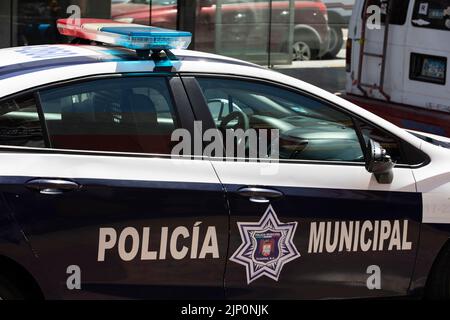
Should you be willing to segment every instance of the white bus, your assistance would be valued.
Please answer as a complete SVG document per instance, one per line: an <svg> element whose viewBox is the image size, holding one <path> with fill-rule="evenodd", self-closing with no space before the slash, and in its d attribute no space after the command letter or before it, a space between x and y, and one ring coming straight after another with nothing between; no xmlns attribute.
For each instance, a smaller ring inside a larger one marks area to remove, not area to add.
<svg viewBox="0 0 450 320"><path fill-rule="evenodd" d="M383 116L403 127L443 135L450 136L450 82L448 78L448 67L450 56L450 0L357 0L350 21L347 48L347 66L346 97L354 102ZM381 7L381 25L373 24L374 10Z"/></svg>

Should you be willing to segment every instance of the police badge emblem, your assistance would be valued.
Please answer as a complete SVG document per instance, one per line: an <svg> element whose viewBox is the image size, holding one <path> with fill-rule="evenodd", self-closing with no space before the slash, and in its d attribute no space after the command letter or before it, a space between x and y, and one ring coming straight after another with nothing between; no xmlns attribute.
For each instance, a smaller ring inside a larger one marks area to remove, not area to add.
<svg viewBox="0 0 450 320"><path fill-rule="evenodd" d="M230 260L246 267L247 282L248 284L264 275L276 281L278 281L282 269L285 264L301 256L293 242L294 236L297 226L297 222L281 223L270 204L261 219L257 222L239 222L237 223L242 241L242 243L230 258Z"/></svg>
<svg viewBox="0 0 450 320"><path fill-rule="evenodd" d="M254 259L259 262L265 262L277 259L279 256L279 240L281 237L281 232L276 232L272 230L268 230L267 232L257 233L253 234L256 241L257 245L254 255Z"/></svg>

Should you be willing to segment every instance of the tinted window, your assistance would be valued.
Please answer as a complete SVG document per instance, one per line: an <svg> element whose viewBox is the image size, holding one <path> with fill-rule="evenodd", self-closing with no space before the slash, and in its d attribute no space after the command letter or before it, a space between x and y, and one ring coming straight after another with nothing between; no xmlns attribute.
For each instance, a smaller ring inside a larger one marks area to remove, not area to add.
<svg viewBox="0 0 450 320"><path fill-rule="evenodd" d="M363 161L363 153L351 117L322 102L288 90L273 86L254 82L221 79L199 78L199 82L217 127L221 130L243 128L241 118L248 118L249 128L257 131L263 129L278 129L280 137L279 143L280 159L286 159L341 161Z"/></svg>
<svg viewBox="0 0 450 320"><path fill-rule="evenodd" d="M371 5L375 5L381 7L381 22L385 24L386 16L387 2L392 2L390 6L391 10L390 20L390 24L401 25L405 24L409 5L409 0L392 0L388 1L380 0L367 0L368 2L367 7ZM362 16L365 15L363 11Z"/></svg>
<svg viewBox="0 0 450 320"><path fill-rule="evenodd" d="M412 23L415 26L424 28L428 28L444 30L450 30L450 0L433 0L431 1L415 1Z"/></svg>
<svg viewBox="0 0 450 320"><path fill-rule="evenodd" d="M177 122L167 84L166 79L162 77L130 78L110 79L91 81L41 92L42 106L50 137L52 148L88 150L168 154L171 150L170 135L177 126Z"/></svg>
<svg viewBox="0 0 450 320"><path fill-rule="evenodd" d="M45 147L41 125L35 101L33 97L26 97L22 98L14 99L0 103L0 145L20 146L31 147Z"/></svg>

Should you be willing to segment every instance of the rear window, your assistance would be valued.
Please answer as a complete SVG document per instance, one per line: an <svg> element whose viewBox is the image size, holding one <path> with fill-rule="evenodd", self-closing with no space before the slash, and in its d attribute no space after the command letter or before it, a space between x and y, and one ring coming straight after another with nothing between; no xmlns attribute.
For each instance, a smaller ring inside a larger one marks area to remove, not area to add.
<svg viewBox="0 0 450 320"><path fill-rule="evenodd" d="M20 98L8 100L0 103L0 145L28 147L45 147L42 129L35 101L32 95Z"/></svg>
<svg viewBox="0 0 450 320"><path fill-rule="evenodd" d="M95 80L47 90L40 93L42 107L52 148L63 149L127 152L140 153L170 154L171 148L171 134L177 126L177 121L167 83L167 79L163 77L133 77L125 78Z"/></svg>
<svg viewBox="0 0 450 320"><path fill-rule="evenodd" d="M404 25L406 21L406 18L410 1L408 0L390 0L391 4L390 6L391 10L390 19L389 18L390 24L397 25ZM381 0L367 0L367 7L372 6L370 5L375 5L381 8L381 23L385 24L386 18L387 4L388 2ZM362 19L364 16L365 12L362 12Z"/></svg>
<svg viewBox="0 0 450 320"><path fill-rule="evenodd" d="M444 30L450 30L450 0L433 0L431 1L416 1L415 3L412 20L412 24L417 27Z"/></svg>

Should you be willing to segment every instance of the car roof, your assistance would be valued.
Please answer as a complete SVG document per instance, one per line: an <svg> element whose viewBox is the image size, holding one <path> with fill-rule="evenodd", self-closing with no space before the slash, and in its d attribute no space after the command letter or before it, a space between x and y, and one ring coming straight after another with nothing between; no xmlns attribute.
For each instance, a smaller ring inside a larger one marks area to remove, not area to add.
<svg viewBox="0 0 450 320"><path fill-rule="evenodd" d="M121 62L134 61L146 62L137 57L136 53L132 50L118 47L88 46L90 45L39 45L35 46L29 46L0 49L0 80L41 70L57 68L74 65L81 65L102 62ZM214 62L226 63L257 67L259 66L251 63L227 57L207 53L184 50L173 50L180 61L191 61Z"/></svg>

